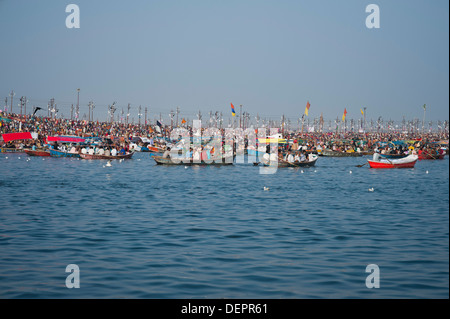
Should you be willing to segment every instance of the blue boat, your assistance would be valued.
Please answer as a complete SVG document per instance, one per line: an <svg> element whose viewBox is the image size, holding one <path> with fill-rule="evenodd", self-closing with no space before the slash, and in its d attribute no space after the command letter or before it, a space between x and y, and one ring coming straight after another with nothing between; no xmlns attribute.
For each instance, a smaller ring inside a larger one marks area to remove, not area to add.
<svg viewBox="0 0 450 319"><path fill-rule="evenodd" d="M65 157L80 158L80 155L77 153L71 153L66 151L62 151L53 149L50 149L50 156L53 157Z"/></svg>

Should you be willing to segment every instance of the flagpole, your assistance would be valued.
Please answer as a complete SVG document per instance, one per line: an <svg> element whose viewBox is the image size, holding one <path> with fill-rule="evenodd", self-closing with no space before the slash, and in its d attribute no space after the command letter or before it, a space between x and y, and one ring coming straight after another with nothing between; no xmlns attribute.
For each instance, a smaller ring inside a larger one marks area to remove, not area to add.
<svg viewBox="0 0 450 319"><path fill-rule="evenodd" d="M424 125L426 110L426 105L425 103L423 107L424 109L424 113L422 127L422 134L424 134Z"/></svg>

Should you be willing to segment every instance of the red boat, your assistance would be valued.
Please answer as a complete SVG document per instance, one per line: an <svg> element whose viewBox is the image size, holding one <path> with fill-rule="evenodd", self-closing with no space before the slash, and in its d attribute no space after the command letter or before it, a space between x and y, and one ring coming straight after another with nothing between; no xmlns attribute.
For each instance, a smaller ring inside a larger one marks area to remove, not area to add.
<svg viewBox="0 0 450 319"><path fill-rule="evenodd" d="M422 152L422 153L418 155L419 160L429 160L440 159L444 159L445 155L446 154L435 154L433 155L426 152Z"/></svg>
<svg viewBox="0 0 450 319"><path fill-rule="evenodd" d="M392 160L384 158L380 158L372 160L368 160L368 161L370 168L413 168L418 160L418 156L416 155L409 155L409 156L399 159L392 159Z"/></svg>
<svg viewBox="0 0 450 319"><path fill-rule="evenodd" d="M39 150L24 149L24 152L30 156L50 156L50 152L49 151Z"/></svg>

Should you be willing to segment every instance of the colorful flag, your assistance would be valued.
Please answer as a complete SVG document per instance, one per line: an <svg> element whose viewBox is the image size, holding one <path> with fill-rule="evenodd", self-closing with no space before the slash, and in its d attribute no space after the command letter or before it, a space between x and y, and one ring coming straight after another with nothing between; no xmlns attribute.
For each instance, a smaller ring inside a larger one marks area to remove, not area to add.
<svg viewBox="0 0 450 319"><path fill-rule="evenodd" d="M362 115L364 115L364 113L362 109L360 109Z"/></svg>
<svg viewBox="0 0 450 319"><path fill-rule="evenodd" d="M181 122L182 124L186 123L186 120L183 118Z"/></svg>
<svg viewBox="0 0 450 319"><path fill-rule="evenodd" d="M305 107L305 112L304 112L308 117L308 113L310 106L310 105L309 101L307 101L306 108Z"/></svg>
<svg viewBox="0 0 450 319"><path fill-rule="evenodd" d="M230 103L231 105L231 109L232 115L234 118L235 114L235 110L234 107L232 103Z"/></svg>
<svg viewBox="0 0 450 319"><path fill-rule="evenodd" d="M342 118L343 123L345 120L347 112L345 107L344 112Z"/></svg>

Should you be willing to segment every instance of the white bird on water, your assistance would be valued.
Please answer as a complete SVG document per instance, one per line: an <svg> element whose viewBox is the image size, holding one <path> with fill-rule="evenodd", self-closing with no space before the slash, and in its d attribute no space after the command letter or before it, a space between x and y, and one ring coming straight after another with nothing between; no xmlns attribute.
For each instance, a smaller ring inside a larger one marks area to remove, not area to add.
<svg viewBox="0 0 450 319"><path fill-rule="evenodd" d="M5 157L5 159L8 159L8 157Z"/></svg>
<svg viewBox="0 0 450 319"><path fill-rule="evenodd" d="M426 173L427 174L430 172L427 170Z"/></svg>
<svg viewBox="0 0 450 319"><path fill-rule="evenodd" d="M373 186L372 188L369 188L370 193L371 192L375 191L374 190Z"/></svg>
<svg viewBox="0 0 450 319"><path fill-rule="evenodd" d="M301 169L301 173L304 173L303 169L302 171Z"/></svg>
<svg viewBox="0 0 450 319"><path fill-rule="evenodd" d="M264 191L267 191L271 189L269 187L265 187L264 185Z"/></svg>
<svg viewBox="0 0 450 319"><path fill-rule="evenodd" d="M21 157L18 157L18 159L21 159Z"/></svg>
<svg viewBox="0 0 450 319"><path fill-rule="evenodd" d="M108 160L107 164L105 165L108 167L113 166L111 164L111 160Z"/></svg>
<svg viewBox="0 0 450 319"><path fill-rule="evenodd" d="M352 174L352 171L350 169L349 173Z"/></svg>

